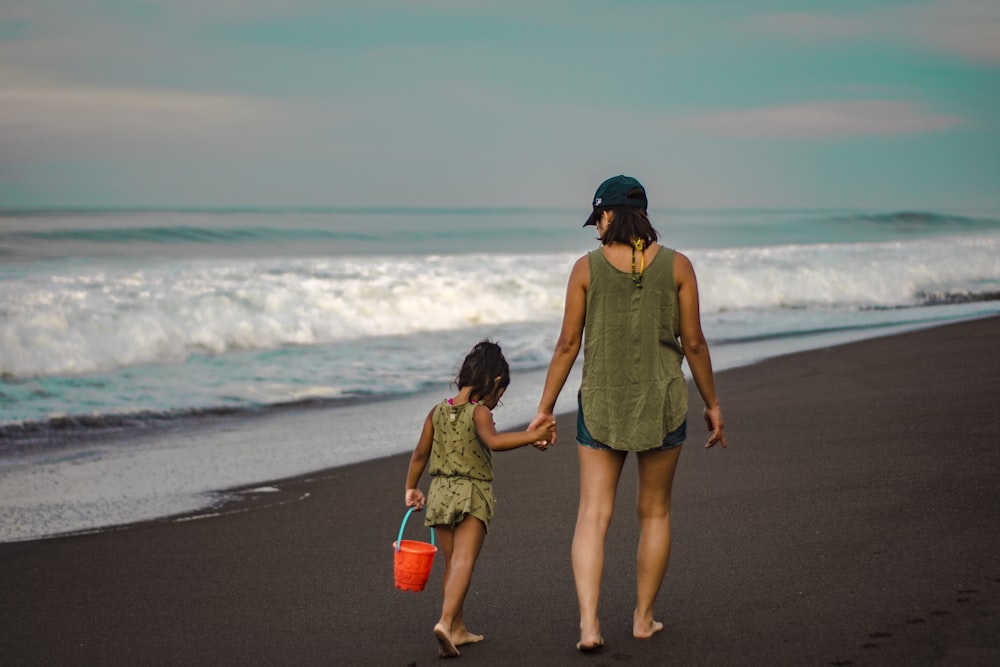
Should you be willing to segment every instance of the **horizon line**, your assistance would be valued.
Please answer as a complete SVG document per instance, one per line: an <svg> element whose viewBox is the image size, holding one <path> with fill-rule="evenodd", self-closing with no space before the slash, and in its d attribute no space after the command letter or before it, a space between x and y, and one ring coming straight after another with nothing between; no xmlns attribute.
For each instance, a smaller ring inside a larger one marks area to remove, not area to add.
<svg viewBox="0 0 1000 667"><path fill-rule="evenodd" d="M330 206L324 205L306 206L284 205L62 205L36 205L0 206L0 215L49 213L164 212L248 213L336 213L370 214L387 213L403 214L432 213L452 214L485 213L587 213L587 207L549 206L463 206L447 207L425 206ZM847 212L874 211L900 213L915 212L972 211L980 212L1000 210L996 207L971 206L967 207L904 207L847 205L843 206L730 206L708 207L661 206L649 207L649 211L700 212L741 211L770 212L818 212L841 211Z"/></svg>

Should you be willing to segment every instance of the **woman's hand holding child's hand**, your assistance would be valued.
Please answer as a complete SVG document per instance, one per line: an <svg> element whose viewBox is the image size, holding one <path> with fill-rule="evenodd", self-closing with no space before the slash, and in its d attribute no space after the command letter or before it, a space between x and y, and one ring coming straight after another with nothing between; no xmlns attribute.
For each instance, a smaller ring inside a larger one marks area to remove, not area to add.
<svg viewBox="0 0 1000 667"><path fill-rule="evenodd" d="M535 448L543 451L553 444L555 439L556 421L550 418L545 422L530 430L535 436L535 440L532 444Z"/></svg>
<svg viewBox="0 0 1000 667"><path fill-rule="evenodd" d="M413 507L418 510L422 510L426 503L425 494L417 488L413 488L411 489L407 489L405 493L405 503L407 507Z"/></svg>

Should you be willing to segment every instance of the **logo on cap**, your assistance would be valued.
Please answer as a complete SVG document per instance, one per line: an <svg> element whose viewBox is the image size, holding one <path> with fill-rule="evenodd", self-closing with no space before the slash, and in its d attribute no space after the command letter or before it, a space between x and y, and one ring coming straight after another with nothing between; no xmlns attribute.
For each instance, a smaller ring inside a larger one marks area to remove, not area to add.
<svg viewBox="0 0 1000 667"><path fill-rule="evenodd" d="M593 206L598 207L596 206L600 206L602 202L602 198L601 197L597 197L594 201Z"/></svg>

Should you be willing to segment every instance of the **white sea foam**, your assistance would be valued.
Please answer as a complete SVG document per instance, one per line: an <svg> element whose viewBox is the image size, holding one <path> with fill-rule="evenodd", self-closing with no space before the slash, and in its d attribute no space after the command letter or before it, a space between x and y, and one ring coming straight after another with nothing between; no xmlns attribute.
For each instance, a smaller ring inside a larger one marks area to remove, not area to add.
<svg viewBox="0 0 1000 667"><path fill-rule="evenodd" d="M193 354L327 344L373 336L397 335L556 318L571 255L531 257L472 255L467 256L406 258L379 261L350 258L298 260L199 262L82 271L74 274L32 275L18 281L8 281L0 301L0 373L14 378L101 372L141 364L182 362Z"/></svg>
<svg viewBox="0 0 1000 667"><path fill-rule="evenodd" d="M0 374L14 378L107 372L136 365L182 363L192 355L332 344L375 336L402 336L475 327L559 321L567 274L576 254L540 255L463 255L378 258L373 257L165 262L36 274L5 282L0 305ZM730 313L798 310L800 319L809 320L808 309L909 308L936 294L1000 292L1000 235L862 244L785 245L750 248L696 250L689 253L699 275L702 310L708 325ZM723 329L712 333L727 339L736 334Z"/></svg>
<svg viewBox="0 0 1000 667"><path fill-rule="evenodd" d="M703 312L708 313L747 309L799 308L839 306L844 308L901 307L918 305L928 294L948 292L995 292L1000 290L1000 236L943 238L866 244L824 244L697 251L690 253L698 271Z"/></svg>

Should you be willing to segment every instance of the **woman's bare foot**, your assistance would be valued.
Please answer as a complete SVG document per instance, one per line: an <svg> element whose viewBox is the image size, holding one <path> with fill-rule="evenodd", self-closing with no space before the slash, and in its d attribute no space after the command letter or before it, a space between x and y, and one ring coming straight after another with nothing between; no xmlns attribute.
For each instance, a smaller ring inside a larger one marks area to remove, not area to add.
<svg viewBox="0 0 1000 667"><path fill-rule="evenodd" d="M584 652L588 652L595 651L604 646L604 640L598 627L591 630L585 631L581 628L581 636L580 640L576 645L577 650Z"/></svg>
<svg viewBox="0 0 1000 667"><path fill-rule="evenodd" d="M451 636L454 645L458 646L475 643L483 641L484 636L479 634L475 634L464 628L452 631Z"/></svg>
<svg viewBox="0 0 1000 667"><path fill-rule="evenodd" d="M439 656L444 658L457 657L461 655L454 643L450 634L443 624L439 623L434 626L434 633L439 645Z"/></svg>
<svg viewBox="0 0 1000 667"><path fill-rule="evenodd" d="M640 639L647 639L651 637L656 633L663 630L664 626L662 622L656 621L651 618L647 621L634 618L633 627L633 637Z"/></svg>

